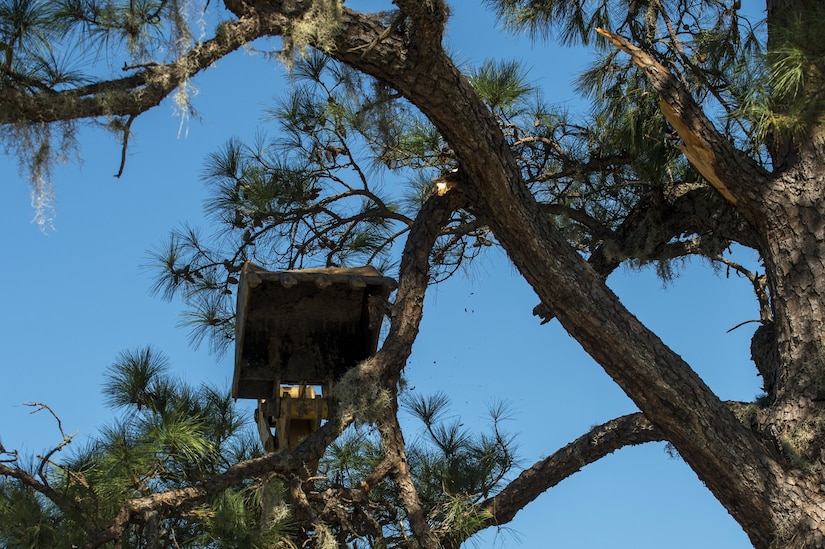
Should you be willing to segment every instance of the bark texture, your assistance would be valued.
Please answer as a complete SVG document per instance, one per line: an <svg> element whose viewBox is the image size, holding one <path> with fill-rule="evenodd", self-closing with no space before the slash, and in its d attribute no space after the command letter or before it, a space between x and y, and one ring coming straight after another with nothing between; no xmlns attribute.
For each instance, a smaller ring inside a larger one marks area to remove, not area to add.
<svg viewBox="0 0 825 549"><path fill-rule="evenodd" d="M684 362L625 310L596 273L578 256L543 217L539 207L527 191L497 123L437 44L413 40L410 35L389 47L375 47L366 58L347 55L353 48L347 43L339 44L335 56L395 86L433 121L461 160L464 192L483 217L542 301L550 304L563 326L604 368L675 447L741 525L757 547L785 544L817 545L822 538L823 499L815 480L802 487L799 471L788 467L780 451L741 424ZM759 190L769 185L772 176L725 140L683 87L664 67L620 37L606 33L645 71L661 96L661 108L684 142L684 152L694 166L755 230L760 245L774 238L762 229L769 213L762 208ZM814 243L821 243L821 209L813 206L805 229L809 244L796 240L777 247L810 251L822 258ZM808 311L821 301L818 294L806 293L813 284L809 276L793 288L806 295ZM793 368L780 343L779 395L785 368ZM438 24L420 11L412 20L413 27ZM811 333L806 325L795 338L810 348ZM783 315L792 324L800 307L795 307L792 313ZM783 294L784 287L773 290L774 301ZM779 326L779 343L788 329ZM800 402L796 386L794 402Z"/></svg>
<svg viewBox="0 0 825 549"><path fill-rule="evenodd" d="M365 398L385 390L391 395L390 406L366 412L364 401L341 409L342 417L309 437L293 456L277 455L239 464L210 484L129 501L111 526L93 535L89 548L117 538L126 526L165 506L179 505L204 497L239 479L274 471L293 472L301 460L316 459L357 410L380 423L386 458L369 481L390 477L400 493L413 534L421 547L437 547L439 543L428 524L406 466L404 443L395 415L395 390L418 329L428 277L428 258L439 231L454 209L468 206L491 230L544 305L539 314L555 317L637 405L643 414L618 419L602 426L529 469L481 507L490 517L486 524L504 524L537 495L586 464L624 445L667 439L744 529L756 547L808 548L825 546L825 335L823 316L825 289L825 156L822 127L774 144L772 172L736 148L716 127L682 82L649 52L607 28L598 30L642 70L659 97L661 111L681 139L683 154L718 194L717 202L708 202L691 188L670 189L648 196L611 236L619 248L631 249L656 226L659 245L666 247L674 235L713 226L716 233L759 250L764 258L772 319L754 340L753 353L769 394L760 407L735 408L721 401L680 357L628 312L603 281L623 257L596 252L587 262L568 244L529 191L498 122L442 48L442 36L448 10L442 0L394 0L401 13L389 28L376 18L343 7L337 33L327 48L332 56L398 90L434 123L460 162L453 191L431 198L414 223L405 249L390 333L381 351L354 371L352 379L370 389ZM0 123L43 122L101 116L139 114L159 103L179 84L227 53L260 36L282 34L290 22L277 2L224 2L239 19L176 63L141 69L129 77L43 97L3 89ZM807 1L768 1L769 23L781 13L806 10Z"/></svg>

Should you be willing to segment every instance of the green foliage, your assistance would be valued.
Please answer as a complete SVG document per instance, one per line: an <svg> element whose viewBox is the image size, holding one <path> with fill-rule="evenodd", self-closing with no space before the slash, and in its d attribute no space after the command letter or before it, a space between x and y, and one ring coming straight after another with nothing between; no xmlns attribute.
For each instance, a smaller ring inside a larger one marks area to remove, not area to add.
<svg viewBox="0 0 825 549"><path fill-rule="evenodd" d="M760 64L753 72L744 100L736 114L752 122L756 138L761 142L773 146L788 136L798 139L811 138L814 129L821 125L825 111L825 51L820 40L824 27L825 7L815 3L805 13L804 21L801 14L786 13L776 17L771 28L771 40L766 54L757 58Z"/></svg>
<svg viewBox="0 0 825 549"><path fill-rule="evenodd" d="M738 6L719 0L705 0L693 3L604 0L593 2L544 0L539 2L520 0L488 0L511 29L554 38L570 45L593 43L596 50L605 54L580 79L580 88L593 99L594 112L618 107L627 112L640 105L639 119L652 118L651 125L663 125L661 115L655 107L655 94L645 86L644 77L622 56L616 54L614 46L595 33L595 28L599 27L625 35L687 84L709 113L718 117L719 124L735 142L756 156L760 155L764 135L742 108L747 103L753 103L754 84L759 73L765 38L764 27L741 14ZM661 141L662 132L639 133L634 136L647 135L650 142ZM610 127L621 130L628 127L613 119Z"/></svg>
<svg viewBox="0 0 825 549"><path fill-rule="evenodd" d="M31 473L57 494L56 500L18 481L7 478L0 479L0 543L10 547L70 547L83 545L87 537L112 519L126 500L205 481L237 462L260 454L259 445L250 443L252 432L239 414L229 394L210 387L192 388L171 377L166 357L147 347L133 351L124 351L110 368L103 386L104 400L120 414L89 443L58 464L43 457ZM285 526L279 523L261 524L253 484L243 484L220 493L192 509L168 509L159 516L159 536L169 546L192 547L273 547ZM134 525L123 547L142 547L149 533L144 525Z"/></svg>
<svg viewBox="0 0 825 549"><path fill-rule="evenodd" d="M477 505L498 491L517 462L515 439L502 428L509 417L507 407L500 404L490 407L490 426L483 432L475 433L461 423L459 418L450 418L450 400L443 392L428 396L408 394L402 404L412 420L411 429L421 428L421 435L407 441L407 458L414 483L431 526L438 536L444 539L464 539L479 531L487 515L477 509ZM319 467L319 474L326 478L317 488L322 489L357 488L383 459L377 434L365 426L352 427L330 445ZM358 547L392 546L409 535L405 511L394 486L385 481L371 489L369 514L382 526L381 539L368 536L364 542L354 545ZM366 511L354 506L348 511L352 517Z"/></svg>
<svg viewBox="0 0 825 549"><path fill-rule="evenodd" d="M53 504L23 484L3 477L0 481L0 546L11 548L30 548L55 547L53 548L79 546L83 539L81 530Z"/></svg>
<svg viewBox="0 0 825 549"><path fill-rule="evenodd" d="M500 403L491 407L489 413L491 421L490 432L475 435L457 418L447 421L445 417L449 411L449 399L444 393L437 393L431 397L409 396L404 400L405 407L426 429L426 438L411 448L408 453L420 497L434 507L452 502L451 497L468 498L472 501L480 501L495 493L508 473L516 463L514 439L503 431L503 423L508 419L508 409Z"/></svg>
<svg viewBox="0 0 825 549"><path fill-rule="evenodd" d="M151 266L157 275L154 291L167 299L180 294L188 306L183 323L192 328L192 340L196 345L207 338L215 351L223 351L234 338L234 290L242 264L249 259L270 270L328 266L355 266L371 264L386 272L395 268L398 254L397 242L406 234L420 205L432 191L432 178L455 167L451 153L433 127L390 90L315 51L296 61L292 74L295 84L290 94L268 109L268 120L278 131L276 139L260 134L250 143L231 138L221 149L207 156L202 177L212 193L205 209L218 228L217 233L203 238L199 230L184 226L151 252ZM482 233L467 212L457 215L432 258L437 270L448 276L468 257L473 257L481 251L470 244ZM384 175L416 182L415 192L381 183Z"/></svg>
<svg viewBox="0 0 825 549"><path fill-rule="evenodd" d="M520 61L487 61L470 73L470 81L478 94L493 110L500 109L507 111L512 111L518 103L524 103L525 97L533 92L535 88L528 84L526 80L527 72Z"/></svg>
<svg viewBox="0 0 825 549"><path fill-rule="evenodd" d="M565 44L587 44L595 37L591 30L597 26L608 28L612 27L608 2L595 2L552 0L533 1L529 0L489 0L485 2L495 8L509 27L515 30L525 30L534 36L548 37L552 36Z"/></svg>
<svg viewBox="0 0 825 549"><path fill-rule="evenodd" d="M57 2L43 2L52 5L52 17L66 29L68 38L83 46L98 50L119 51L123 48L138 62L154 58L160 51L165 51L168 58L174 58L193 46L195 38L191 29L203 7L193 0L171 0L161 1L153 0L121 1L117 2L96 0L61 0ZM155 60L162 61L163 57Z"/></svg>

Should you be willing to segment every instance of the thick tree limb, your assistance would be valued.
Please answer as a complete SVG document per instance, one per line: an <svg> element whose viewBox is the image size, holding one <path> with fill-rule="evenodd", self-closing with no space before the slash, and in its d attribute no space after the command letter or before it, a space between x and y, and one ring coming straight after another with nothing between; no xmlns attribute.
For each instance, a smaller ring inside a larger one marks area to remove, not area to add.
<svg viewBox="0 0 825 549"><path fill-rule="evenodd" d="M377 353L353 370L357 377L375 380L382 386L394 388L398 382L417 335L423 313L424 296L429 283L430 254L436 240L441 234L441 229L448 223L453 212L466 204L466 198L461 192L452 191L443 195L433 194L425 202L410 229L408 238L406 242L399 271L399 283L391 314L391 324L386 340Z"/></svg>
<svg viewBox="0 0 825 549"><path fill-rule="evenodd" d="M411 49L396 50L397 45L382 42L363 58L349 51L356 45L343 28L332 55L394 86L423 111L449 143L468 179L463 191L507 251L516 266L544 302L551 304L564 327L627 393L651 421L667 437L718 498L743 526L755 544L766 547L770 542L772 513L767 500L753 495L781 485L784 472L754 435L742 426L690 367L621 305L617 297L604 285L603 279L584 262L544 217L523 181L511 151L498 123L467 81L444 53L418 61Z"/></svg>
<svg viewBox="0 0 825 549"><path fill-rule="evenodd" d="M181 84L226 55L261 37L281 35L290 20L263 1L255 8L244 1L225 1L227 8L238 16L238 20L221 24L212 39L199 44L182 57L168 64L149 64L142 66L137 73L123 78L102 81L57 92L50 90L32 93L25 93L13 88L0 89L0 124L47 123L105 116L136 116L156 106ZM341 24L353 42L352 46L363 48L369 46L385 30L379 20L344 8ZM425 31L430 28L425 23L443 16L435 7L442 5L441 0L430 2L401 2L407 13L418 18L422 32L419 36L429 36L430 43L438 44L443 28L443 20L437 33L430 37ZM399 51L400 35L391 33L380 40Z"/></svg>
<svg viewBox="0 0 825 549"><path fill-rule="evenodd" d="M379 424L383 452L388 458L377 467L385 474L389 474L399 491L413 534L421 547L435 549L439 546L438 541L429 525L408 469L404 439L397 417L397 387L402 371L411 352L423 315L423 301L429 282L429 259L434 245L444 225L448 223L452 213L467 201L459 191L452 191L442 195L435 193L426 201L410 229L410 233L406 243L399 272L399 285L392 313L392 324L384 344L377 354L360 365L351 375L355 375L360 387L380 386L393 395L388 407L382 411ZM370 482L377 482L376 475L369 475ZM365 390L360 395L370 398Z"/></svg>
<svg viewBox="0 0 825 549"><path fill-rule="evenodd" d="M768 179L768 172L749 157L737 149L721 135L683 84L663 65L646 52L623 37L597 27L597 32L609 40L630 57L633 64L643 71L660 97L660 108L666 119L677 132L684 143L680 148L697 171L729 202L735 206L744 200L744 213L749 216L756 215L756 208L747 207L747 203L759 200L758 189L765 186Z"/></svg>
<svg viewBox="0 0 825 549"><path fill-rule="evenodd" d="M181 84L232 51L257 38L280 33L279 24L286 20L282 17L257 17L253 16L222 24L214 38L198 45L181 58L168 64L146 66L136 74L119 79L99 82L58 92L27 94L11 88L0 89L0 124L9 124L33 122L41 123L107 116L135 116L155 107Z"/></svg>
<svg viewBox="0 0 825 549"><path fill-rule="evenodd" d="M518 512L544 492L585 467L622 448L667 439L640 412L620 417L594 427L590 431L524 471L497 494L478 505L477 510L486 512L489 516L486 520L484 527L505 524L511 521ZM750 405L739 402L728 402L727 405L737 417L746 415Z"/></svg>
<svg viewBox="0 0 825 549"><path fill-rule="evenodd" d="M750 248L759 249L759 241L751 225L728 203L720 200L708 200L708 190L706 186L684 184L675 187L655 188L638 202L632 211L610 237L611 242L595 251L589 259L590 265L603 276L607 276L624 260L633 257L642 260L657 260L656 251L680 236L694 234L712 237L720 242L736 242ZM638 258L639 250L647 253ZM609 252L604 247L612 248Z"/></svg>
<svg viewBox="0 0 825 549"><path fill-rule="evenodd" d="M639 412L618 418L598 426L548 457L525 470L499 493L478 505L479 510L486 511L489 515L485 522L485 526L502 525L512 520L519 511L545 491L577 472L583 467L596 461L623 447L664 440L664 436Z"/></svg>

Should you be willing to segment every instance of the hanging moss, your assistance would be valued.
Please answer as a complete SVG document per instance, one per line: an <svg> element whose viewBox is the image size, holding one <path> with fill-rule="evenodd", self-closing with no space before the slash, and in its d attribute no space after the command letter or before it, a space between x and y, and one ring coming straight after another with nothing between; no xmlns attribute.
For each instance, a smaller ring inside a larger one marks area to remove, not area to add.
<svg viewBox="0 0 825 549"><path fill-rule="evenodd" d="M306 1L290 2L284 3L292 6L291 11L286 5L283 9L288 15L293 16L288 28L284 29L283 38L283 49L279 55L279 59L291 70L297 56L302 57L306 55L308 45L312 44L315 48L325 51L332 49L334 36L339 27L342 10L342 0L311 0L308 6Z"/></svg>

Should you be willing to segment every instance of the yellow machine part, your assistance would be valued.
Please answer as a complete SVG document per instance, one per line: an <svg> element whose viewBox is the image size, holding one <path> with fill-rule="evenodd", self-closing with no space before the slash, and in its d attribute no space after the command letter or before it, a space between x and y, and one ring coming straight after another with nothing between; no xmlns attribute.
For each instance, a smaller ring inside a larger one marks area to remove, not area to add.
<svg viewBox="0 0 825 549"><path fill-rule="evenodd" d="M325 397L317 395L314 387L310 385L280 386L280 394L276 404L274 399L260 401L256 415L260 435L266 452L271 452L283 449L290 451L294 450L303 440L320 427L322 419L328 419L328 403ZM317 468L317 462L305 464L307 468L312 474ZM271 427L275 427L275 437L271 431Z"/></svg>
<svg viewBox="0 0 825 549"><path fill-rule="evenodd" d="M280 412L275 422L276 434L278 441L278 447L293 450L308 436L320 427L321 422L327 415L326 399L317 398L314 387L301 385L290 387L281 387Z"/></svg>

